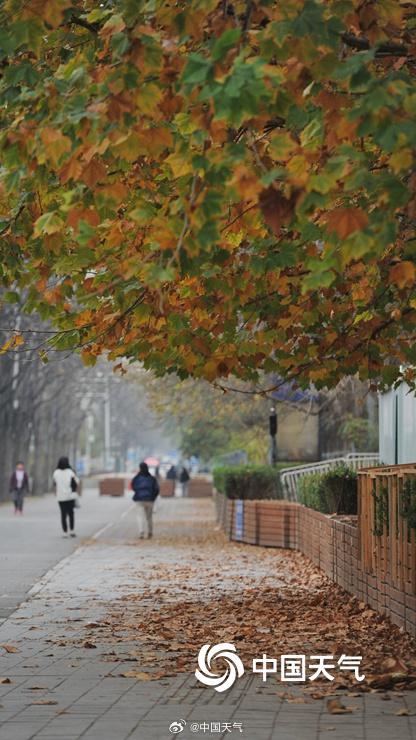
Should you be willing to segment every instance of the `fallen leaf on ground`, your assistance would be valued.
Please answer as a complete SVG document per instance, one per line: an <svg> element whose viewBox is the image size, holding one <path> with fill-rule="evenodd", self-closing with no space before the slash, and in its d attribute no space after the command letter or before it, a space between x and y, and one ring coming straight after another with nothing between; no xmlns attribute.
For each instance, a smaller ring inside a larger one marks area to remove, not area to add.
<svg viewBox="0 0 416 740"><path fill-rule="evenodd" d="M352 713L352 709L347 707L341 703L340 699L330 699L327 703L327 711L331 714L339 714Z"/></svg>
<svg viewBox="0 0 416 740"><path fill-rule="evenodd" d="M143 672L139 672L131 670L121 674L119 675L123 677L134 678L138 680L145 680L143 681L151 680L152 676L150 674Z"/></svg>
<svg viewBox="0 0 416 740"><path fill-rule="evenodd" d="M27 687L27 690L33 691L46 690L47 688L48 687L36 686L29 686L31 687Z"/></svg>
<svg viewBox="0 0 416 740"><path fill-rule="evenodd" d="M8 653L16 653L18 652L18 648L12 645L6 644L2 644L1 643L0 648L2 648Z"/></svg>
<svg viewBox="0 0 416 740"><path fill-rule="evenodd" d="M0 677L0 684L11 684L11 680L9 678L5 677Z"/></svg>
<svg viewBox="0 0 416 740"><path fill-rule="evenodd" d="M369 676L367 678L367 682L370 687L375 688L387 689L394 688L394 685L403 684L402 688L407 684L415 683L416 676L405 673L384 673L384 674Z"/></svg>
<svg viewBox="0 0 416 740"><path fill-rule="evenodd" d="M95 649L97 646L92 642L87 640L82 644L82 648L83 647L87 649Z"/></svg>
<svg viewBox="0 0 416 740"><path fill-rule="evenodd" d="M310 695L312 699L319 700L327 697L327 694L323 692L319 691L316 691L310 694Z"/></svg>
<svg viewBox="0 0 416 740"><path fill-rule="evenodd" d="M44 699L46 700L40 700L32 702L30 703L33 705L57 705L58 703L58 701L54 700L50 700Z"/></svg>

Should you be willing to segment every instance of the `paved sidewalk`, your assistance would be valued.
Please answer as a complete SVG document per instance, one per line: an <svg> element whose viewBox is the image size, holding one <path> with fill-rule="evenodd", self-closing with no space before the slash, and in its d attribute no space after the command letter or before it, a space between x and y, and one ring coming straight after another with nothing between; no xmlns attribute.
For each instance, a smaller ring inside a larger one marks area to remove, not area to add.
<svg viewBox="0 0 416 740"><path fill-rule="evenodd" d="M287 616L290 599L310 598L312 606L333 587L297 553L229 544L214 525L212 503L205 500L164 500L156 517L156 537L150 541L138 541L134 510L58 564L40 583L35 593L0 628L0 740L166 740L174 735L168 730L172 722L187 721L180 738L204 737L209 738L242 737L252 740L355 740L416 740L416 696L411 692L343 692L342 701L352 713L336 715L327 712L327 696L316 699L291 685L289 689L273 677L263 684L261 676L248 673L222 694L198 683L193 674L199 648L205 643L225 642L229 634L239 642L246 667L246 650L256 657L268 641L302 653L312 649L305 636L301 645ZM259 611L257 624L249 626L250 614L239 625L241 603ZM285 611L286 628L267 622L270 612L262 612L263 603L274 606L277 621ZM310 626L305 624L305 635L312 633L320 607L312 607Z"/></svg>
<svg viewBox="0 0 416 740"><path fill-rule="evenodd" d="M79 539L63 539L60 526L59 509L54 495L33 498L28 496L25 501L24 516L14 516L12 502L0 506L0 622L12 613L26 597L28 591L41 576L61 559L74 551L83 540L90 537L126 510L130 504L128 498L99 497L97 488L86 488L82 497L81 509L76 511L76 529ZM87 480L87 484L93 484L93 480Z"/></svg>

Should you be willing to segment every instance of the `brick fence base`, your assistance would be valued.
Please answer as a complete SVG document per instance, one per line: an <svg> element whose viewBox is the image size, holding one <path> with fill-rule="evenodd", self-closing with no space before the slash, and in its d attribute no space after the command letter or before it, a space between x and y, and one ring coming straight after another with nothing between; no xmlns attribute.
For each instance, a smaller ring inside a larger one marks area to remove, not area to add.
<svg viewBox="0 0 416 740"><path fill-rule="evenodd" d="M249 544L287 548L299 550L321 569L333 581L380 613L387 615L394 623L416 637L416 596L410 583L405 583L403 591L394 586L388 576L384 579L363 569L360 560L359 535L357 527L350 516L347 521L317 512L297 503L282 501L236 501L228 499L220 493L214 493L218 519L229 538Z"/></svg>

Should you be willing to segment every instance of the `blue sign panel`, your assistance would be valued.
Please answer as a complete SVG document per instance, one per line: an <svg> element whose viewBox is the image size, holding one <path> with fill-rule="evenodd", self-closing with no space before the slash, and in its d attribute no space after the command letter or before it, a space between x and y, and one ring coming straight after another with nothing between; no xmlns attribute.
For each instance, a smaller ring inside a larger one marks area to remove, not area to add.
<svg viewBox="0 0 416 740"><path fill-rule="evenodd" d="M235 540L243 540L244 518L244 509L242 500L236 500L235 503Z"/></svg>

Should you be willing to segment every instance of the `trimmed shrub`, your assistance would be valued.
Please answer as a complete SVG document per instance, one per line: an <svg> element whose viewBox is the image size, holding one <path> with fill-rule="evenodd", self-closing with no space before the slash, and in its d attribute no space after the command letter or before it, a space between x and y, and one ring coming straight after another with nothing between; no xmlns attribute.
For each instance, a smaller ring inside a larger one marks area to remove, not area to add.
<svg viewBox="0 0 416 740"><path fill-rule="evenodd" d="M298 501L308 507L327 514L347 514L352 515L357 514L357 501L358 481L357 472L345 465L340 465L324 473L314 473L303 476L298 483Z"/></svg>
<svg viewBox="0 0 416 740"><path fill-rule="evenodd" d="M298 501L308 507L317 511L324 513L329 513L328 506L322 485L323 479L323 474L319 473L310 473L299 478L298 485Z"/></svg>
<svg viewBox="0 0 416 740"><path fill-rule="evenodd" d="M274 466L265 465L223 466L214 468L213 473L213 481L215 489L231 499L257 500L262 499L282 499L283 495L279 475L279 469L287 467L288 463L282 463Z"/></svg>

